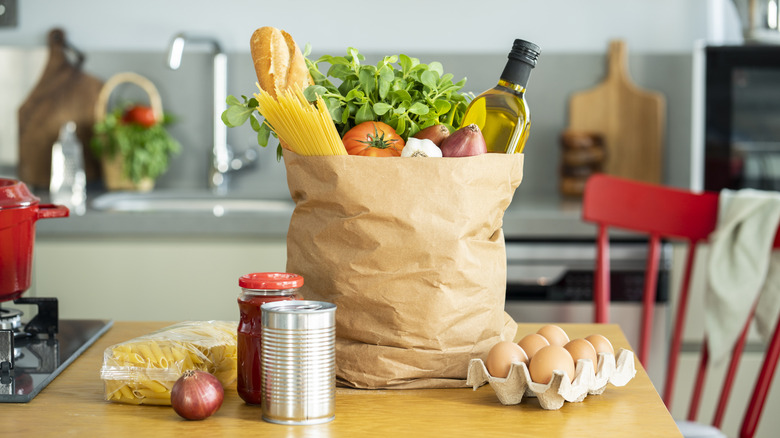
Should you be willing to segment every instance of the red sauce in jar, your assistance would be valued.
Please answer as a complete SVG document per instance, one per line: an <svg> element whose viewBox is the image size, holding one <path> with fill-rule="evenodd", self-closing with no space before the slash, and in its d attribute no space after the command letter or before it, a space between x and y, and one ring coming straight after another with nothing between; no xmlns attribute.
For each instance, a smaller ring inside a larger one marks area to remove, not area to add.
<svg viewBox="0 0 780 438"><path fill-rule="evenodd" d="M302 299L297 291L303 283L303 278L297 274L281 273L253 273L241 277L239 281L242 291L238 299L240 315L237 334L237 391L239 395L247 404L261 404L262 398L261 349L262 344L261 333L261 306L269 302Z"/></svg>

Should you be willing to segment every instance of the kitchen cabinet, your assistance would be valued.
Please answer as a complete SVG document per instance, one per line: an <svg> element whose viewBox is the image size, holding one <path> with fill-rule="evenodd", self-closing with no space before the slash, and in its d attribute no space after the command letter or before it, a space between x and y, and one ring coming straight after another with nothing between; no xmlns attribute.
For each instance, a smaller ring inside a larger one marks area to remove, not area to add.
<svg viewBox="0 0 780 438"><path fill-rule="evenodd" d="M284 237L272 238L220 237L89 237L74 237L38 238L35 245L32 289L25 296L58 297L60 318L87 318L125 320L208 320L213 319L236 320L238 315L236 300L239 291L238 278L244 274L256 271L284 271L286 263L286 242Z"/></svg>

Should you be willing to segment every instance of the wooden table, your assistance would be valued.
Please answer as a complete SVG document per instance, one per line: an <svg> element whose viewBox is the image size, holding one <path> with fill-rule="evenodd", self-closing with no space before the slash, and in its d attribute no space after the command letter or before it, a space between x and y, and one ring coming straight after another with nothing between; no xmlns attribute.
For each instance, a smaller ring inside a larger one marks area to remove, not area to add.
<svg viewBox="0 0 780 438"><path fill-rule="evenodd" d="M223 406L215 415L203 421L187 421L180 418L170 407L129 405L105 402L103 398L103 384L99 377L103 351L106 347L152 331L170 323L154 322L116 322L110 330L29 403L0 405L0 421L7 436L31 437L64 436L160 437L219 436L395 436L475 436L493 438L508 436L571 437L672 437L681 435L643 368L637 362L637 376L624 387L608 387L603 395L589 396L581 403L567 403L558 411L541 410L535 398L525 398L520 405L504 406L499 403L492 388L488 384L475 391L470 388L433 390L356 390L338 387L336 395L336 419L329 423L310 426L282 426L262 421L260 408L245 405L232 387L227 390ZM608 337L618 349L630 347L617 325L559 324L574 338L598 332ZM520 324L517 337L537 330L539 324Z"/></svg>

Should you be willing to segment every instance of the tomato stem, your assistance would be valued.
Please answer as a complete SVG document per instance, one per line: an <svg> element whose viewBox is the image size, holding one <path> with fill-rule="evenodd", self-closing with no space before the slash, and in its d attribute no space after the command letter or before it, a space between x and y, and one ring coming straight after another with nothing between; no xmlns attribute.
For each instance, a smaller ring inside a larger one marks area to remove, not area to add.
<svg viewBox="0 0 780 438"><path fill-rule="evenodd" d="M360 140L359 142L371 147L379 149L386 149L392 146L394 142L397 142L397 139L385 139L385 133L382 131L381 136L375 124L374 127L374 135L367 134L367 140Z"/></svg>

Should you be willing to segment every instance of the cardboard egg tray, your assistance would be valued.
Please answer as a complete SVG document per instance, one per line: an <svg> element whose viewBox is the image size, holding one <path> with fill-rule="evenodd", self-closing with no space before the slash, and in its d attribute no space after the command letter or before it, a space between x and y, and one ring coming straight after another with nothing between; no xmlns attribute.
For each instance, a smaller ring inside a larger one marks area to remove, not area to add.
<svg viewBox="0 0 780 438"><path fill-rule="evenodd" d="M617 356L607 353L599 353L597 372L590 360L579 360L576 366L574 379L571 383L564 371L554 370L552 380L546 384L532 382L526 363L512 363L507 378L499 378L490 376L483 361L479 359L471 359L466 383L475 390L487 382L494 390L500 402L505 405L519 404L525 396L538 398L541 408L548 410L556 410L561 408L565 402L581 402L589 395L597 395L603 393L608 383L618 387L626 385L636 374L633 351L620 349Z"/></svg>

